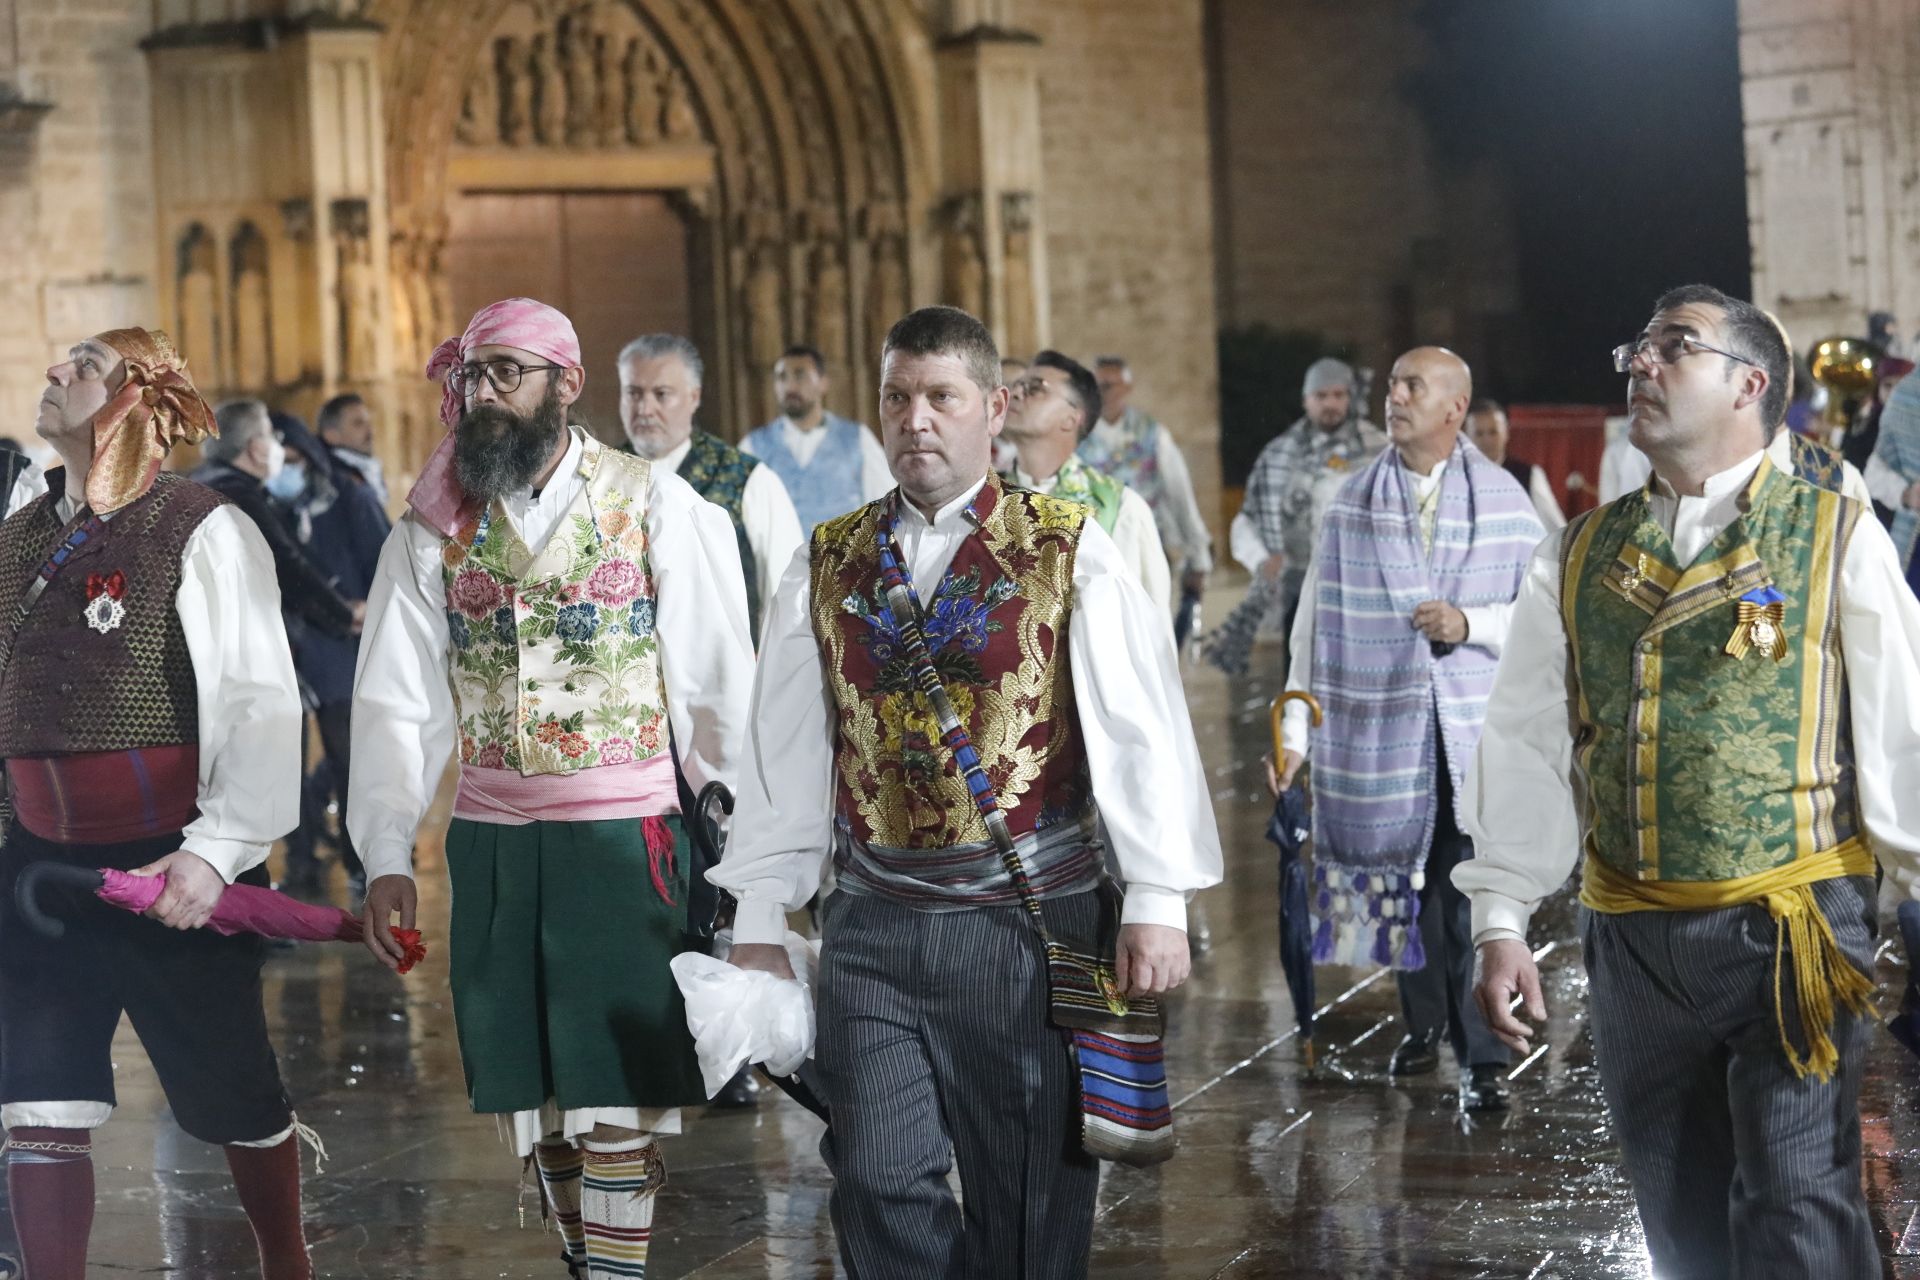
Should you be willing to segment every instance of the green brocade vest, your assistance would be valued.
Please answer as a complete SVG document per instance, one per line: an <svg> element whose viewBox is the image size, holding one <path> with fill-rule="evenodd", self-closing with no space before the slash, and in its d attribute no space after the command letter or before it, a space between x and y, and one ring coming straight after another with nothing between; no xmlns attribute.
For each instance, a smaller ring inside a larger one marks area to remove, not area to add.
<svg viewBox="0 0 1920 1280"><path fill-rule="evenodd" d="M1743 512L1688 566L1681 565L1642 488L1573 521L1563 543L1562 610L1570 643L1578 716L1575 759L1584 787L1588 852L1631 879L1698 882L1740 879L1825 852L1856 838L1861 831L1839 634L1838 587L1845 550L1861 510L1856 502L1779 472L1764 459L1742 498ZM1780 625L1785 649L1776 661L1765 631L1740 623L1740 600L1772 586L1784 597ZM1737 631L1756 641L1738 658L1728 652Z"/></svg>
<svg viewBox="0 0 1920 1280"><path fill-rule="evenodd" d="M1088 508L1104 531L1111 534L1120 512L1126 487L1122 482L1095 470L1076 455L1070 455L1056 474L1050 496L1079 504Z"/></svg>

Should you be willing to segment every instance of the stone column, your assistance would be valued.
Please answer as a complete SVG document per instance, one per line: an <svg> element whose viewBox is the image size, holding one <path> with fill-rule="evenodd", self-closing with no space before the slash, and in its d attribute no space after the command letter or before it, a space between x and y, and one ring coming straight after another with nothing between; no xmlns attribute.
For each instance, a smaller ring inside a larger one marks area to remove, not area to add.
<svg viewBox="0 0 1920 1280"><path fill-rule="evenodd" d="M1049 340L1044 196L1040 167L1039 38L1027 32L981 23L943 37L937 49L943 135L943 188L936 219L940 300L979 311L1006 353L1026 357Z"/></svg>
<svg viewBox="0 0 1920 1280"><path fill-rule="evenodd" d="M1825 336L1865 334L1868 311L1892 311L1909 343L1920 328L1920 39L1920 0L1740 0L1741 60L1754 300L1781 316L1801 353Z"/></svg>

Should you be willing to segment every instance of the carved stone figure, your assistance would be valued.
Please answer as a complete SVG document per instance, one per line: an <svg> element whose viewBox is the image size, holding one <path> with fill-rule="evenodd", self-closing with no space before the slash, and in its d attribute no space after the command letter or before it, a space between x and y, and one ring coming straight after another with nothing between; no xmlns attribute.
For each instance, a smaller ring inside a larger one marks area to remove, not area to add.
<svg viewBox="0 0 1920 1280"><path fill-rule="evenodd" d="M629 39L622 63L622 81L624 92L625 138L632 145L645 146L658 142L663 103L655 53L637 36Z"/></svg>
<svg viewBox="0 0 1920 1280"><path fill-rule="evenodd" d="M529 75L533 83L534 99L533 112L535 140L544 145L559 145L565 141L566 105L565 79L558 60L550 50L548 34L540 33L532 37L528 65Z"/></svg>
<svg viewBox="0 0 1920 1280"><path fill-rule="evenodd" d="M586 34L577 21L569 20L562 24L556 41L565 93L564 131L566 143L571 146L590 145L594 140L596 130L593 116L595 101L591 48Z"/></svg>
<svg viewBox="0 0 1920 1280"><path fill-rule="evenodd" d="M623 139L622 94L612 63L613 53L613 39L603 32L593 35L593 71L595 90L593 117L596 142L602 147L618 146Z"/></svg>
<svg viewBox="0 0 1920 1280"><path fill-rule="evenodd" d="M1026 192L1010 192L1002 195L1002 218L1004 234L1005 343L1007 351L1030 354L1038 347L1033 251L1033 196Z"/></svg>
<svg viewBox="0 0 1920 1280"><path fill-rule="evenodd" d="M954 199L949 206L943 245L943 268L948 302L985 321L985 264L980 232L980 202L977 194Z"/></svg>
<svg viewBox="0 0 1920 1280"><path fill-rule="evenodd" d="M522 50L518 39L512 35L501 37L496 46L495 73L498 78L503 106L500 138L509 145L522 146L529 140L532 124L532 97L534 80L530 56Z"/></svg>
<svg viewBox="0 0 1920 1280"><path fill-rule="evenodd" d="M777 263L778 245L763 243L752 256L752 266L745 289L750 330L749 355L756 370L769 372L786 346L787 338L782 312L782 285Z"/></svg>
<svg viewBox="0 0 1920 1280"><path fill-rule="evenodd" d="M376 277L366 212L360 202L341 201L335 204L334 237L337 259L336 297L341 360L347 378L364 381L376 376L380 335L379 296L383 286Z"/></svg>
<svg viewBox="0 0 1920 1280"><path fill-rule="evenodd" d="M814 343L827 358L830 368L844 370L849 367L847 358L848 322L848 293L847 272L838 244L822 243L816 247L814 255L811 330Z"/></svg>
<svg viewBox="0 0 1920 1280"><path fill-rule="evenodd" d="M396 363L403 371L424 362L426 353L421 348L422 337L416 320L413 296L413 278L417 271L411 238L396 231L390 238L389 305Z"/></svg>
<svg viewBox="0 0 1920 1280"><path fill-rule="evenodd" d="M466 145L491 146L499 142L502 130L499 94L500 74L493 58L483 58L467 88L456 130L457 139Z"/></svg>
<svg viewBox="0 0 1920 1280"><path fill-rule="evenodd" d="M863 360L877 360L891 325L907 313L902 239L889 234L873 242Z"/></svg>
<svg viewBox="0 0 1920 1280"><path fill-rule="evenodd" d="M670 67L665 73L663 94L665 101L663 113L663 131L668 140L677 142L698 140L701 134L699 122L691 98L691 92L685 73L678 67Z"/></svg>
<svg viewBox="0 0 1920 1280"><path fill-rule="evenodd" d="M178 251L178 278L179 350L190 361L197 383L204 389L225 389L229 384L226 373L218 301L216 245L204 226L195 222L181 240Z"/></svg>
<svg viewBox="0 0 1920 1280"><path fill-rule="evenodd" d="M267 245L252 223L244 223L235 235L230 256L232 267L232 325L235 380L238 387L251 391L266 390L272 383L270 313L268 282Z"/></svg>

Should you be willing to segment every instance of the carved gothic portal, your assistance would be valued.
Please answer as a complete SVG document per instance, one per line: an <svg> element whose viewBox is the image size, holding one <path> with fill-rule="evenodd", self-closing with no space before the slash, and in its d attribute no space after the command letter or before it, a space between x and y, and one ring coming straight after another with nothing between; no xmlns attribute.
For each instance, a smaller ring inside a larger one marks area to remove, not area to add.
<svg viewBox="0 0 1920 1280"><path fill-rule="evenodd" d="M589 361L606 361L644 317L673 318L676 289L685 326L707 360L704 425L732 437L773 415L770 364L788 342L811 342L830 354L834 408L871 419L878 337L916 294L930 291L939 253L929 216L935 209L931 32L918 0L372 0L364 15L386 26L387 167L392 239L388 304L398 372L422 368L432 347L462 323L475 300L511 293L543 272L563 271ZM435 398L424 388L400 400L416 458L432 437ZM567 227L592 225L593 249L579 252L564 243ZM601 431L618 431L613 405L589 394ZM589 364L589 386L612 387L615 370ZM523 265L506 268L518 255L506 226L524 227ZM359 250L342 243L342 277Z"/></svg>

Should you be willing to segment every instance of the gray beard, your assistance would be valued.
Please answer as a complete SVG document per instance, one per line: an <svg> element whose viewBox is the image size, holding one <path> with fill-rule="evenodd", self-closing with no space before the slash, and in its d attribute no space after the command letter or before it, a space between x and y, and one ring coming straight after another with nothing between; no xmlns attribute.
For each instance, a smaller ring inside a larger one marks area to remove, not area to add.
<svg viewBox="0 0 1920 1280"><path fill-rule="evenodd" d="M551 458L565 425L557 397L550 392L527 419L499 406L483 406L466 412L455 432L455 476L466 495L488 502L530 486Z"/></svg>

